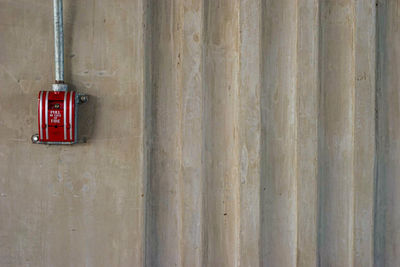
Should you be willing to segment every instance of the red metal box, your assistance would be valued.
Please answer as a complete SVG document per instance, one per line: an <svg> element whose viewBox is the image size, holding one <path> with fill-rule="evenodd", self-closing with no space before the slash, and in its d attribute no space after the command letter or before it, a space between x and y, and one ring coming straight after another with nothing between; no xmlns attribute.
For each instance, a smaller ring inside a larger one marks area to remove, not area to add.
<svg viewBox="0 0 400 267"><path fill-rule="evenodd" d="M72 91L39 91L38 108L38 114L39 138L38 143L57 144L72 144L77 142L77 102L76 93Z"/></svg>

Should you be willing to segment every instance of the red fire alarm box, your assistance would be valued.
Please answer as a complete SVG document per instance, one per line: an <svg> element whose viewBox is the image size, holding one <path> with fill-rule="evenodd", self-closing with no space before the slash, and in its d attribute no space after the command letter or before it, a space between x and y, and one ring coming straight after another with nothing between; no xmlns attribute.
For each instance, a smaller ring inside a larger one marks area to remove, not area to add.
<svg viewBox="0 0 400 267"><path fill-rule="evenodd" d="M76 101L75 97L76 93L71 91L62 92L46 91L39 91L38 108L39 141L40 142L57 144L64 143L68 143L72 144L77 142L77 114Z"/></svg>
<svg viewBox="0 0 400 267"><path fill-rule="evenodd" d="M38 117L39 129L39 142L52 143L76 143L77 139L77 127L76 118L77 120L76 112L77 112L75 96L75 92L63 92L41 91L39 93L38 111L39 119Z"/></svg>
<svg viewBox="0 0 400 267"><path fill-rule="evenodd" d="M78 104L87 102L87 96L78 94L73 91L40 91L38 97L38 124L39 134L32 136L32 140L34 143L45 144L73 144L78 142Z"/></svg>
<svg viewBox="0 0 400 267"><path fill-rule="evenodd" d="M54 144L61 144L65 143L70 144L76 143L77 139L77 114L76 101L75 97L76 93L71 91L61 91L57 92L51 91L40 91L38 99L38 112L39 142Z"/></svg>

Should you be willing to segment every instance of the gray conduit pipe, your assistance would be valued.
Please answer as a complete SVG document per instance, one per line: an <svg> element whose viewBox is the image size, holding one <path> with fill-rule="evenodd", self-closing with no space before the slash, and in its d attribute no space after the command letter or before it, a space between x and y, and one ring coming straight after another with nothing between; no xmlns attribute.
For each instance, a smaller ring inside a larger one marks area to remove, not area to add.
<svg viewBox="0 0 400 267"><path fill-rule="evenodd" d="M53 91L67 91L67 86L64 82L64 43L63 20L63 0L53 0L54 18L54 41L55 47L54 45L55 51L55 83L52 87Z"/></svg>

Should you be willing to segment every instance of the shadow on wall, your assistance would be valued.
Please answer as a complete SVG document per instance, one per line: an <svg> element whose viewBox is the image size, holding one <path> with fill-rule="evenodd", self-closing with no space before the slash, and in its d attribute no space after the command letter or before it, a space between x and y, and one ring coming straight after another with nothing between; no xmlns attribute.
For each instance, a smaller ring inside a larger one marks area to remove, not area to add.
<svg viewBox="0 0 400 267"><path fill-rule="evenodd" d="M73 22L75 21L76 13L76 6L77 8L76 0L71 0L64 4L64 37L65 69L64 67L65 75L65 79L69 86L69 89L81 93L88 93L82 88L77 88L73 82L72 75L73 71L72 61L75 56L72 50L74 39L74 26ZM79 105L78 130L79 143L86 143L92 139L94 131L93 130L95 127L95 113L97 102L97 97L92 95L88 95L89 99L87 103ZM68 21L70 23L65 23Z"/></svg>
<svg viewBox="0 0 400 267"><path fill-rule="evenodd" d="M95 113L97 101L97 97L92 95L88 95L88 99L89 99L87 103L79 105L78 129L78 133L79 143L87 143L88 141L89 140L93 138L93 135L96 122L95 119ZM70 88L74 88L72 84Z"/></svg>

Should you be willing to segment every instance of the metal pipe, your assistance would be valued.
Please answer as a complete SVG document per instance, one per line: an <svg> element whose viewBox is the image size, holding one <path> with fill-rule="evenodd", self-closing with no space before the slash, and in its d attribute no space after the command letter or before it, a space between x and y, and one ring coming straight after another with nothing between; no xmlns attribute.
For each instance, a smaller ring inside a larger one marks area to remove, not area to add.
<svg viewBox="0 0 400 267"><path fill-rule="evenodd" d="M53 0L54 16L54 33L55 55L55 79L56 83L64 83L64 44L63 21L63 0Z"/></svg>

